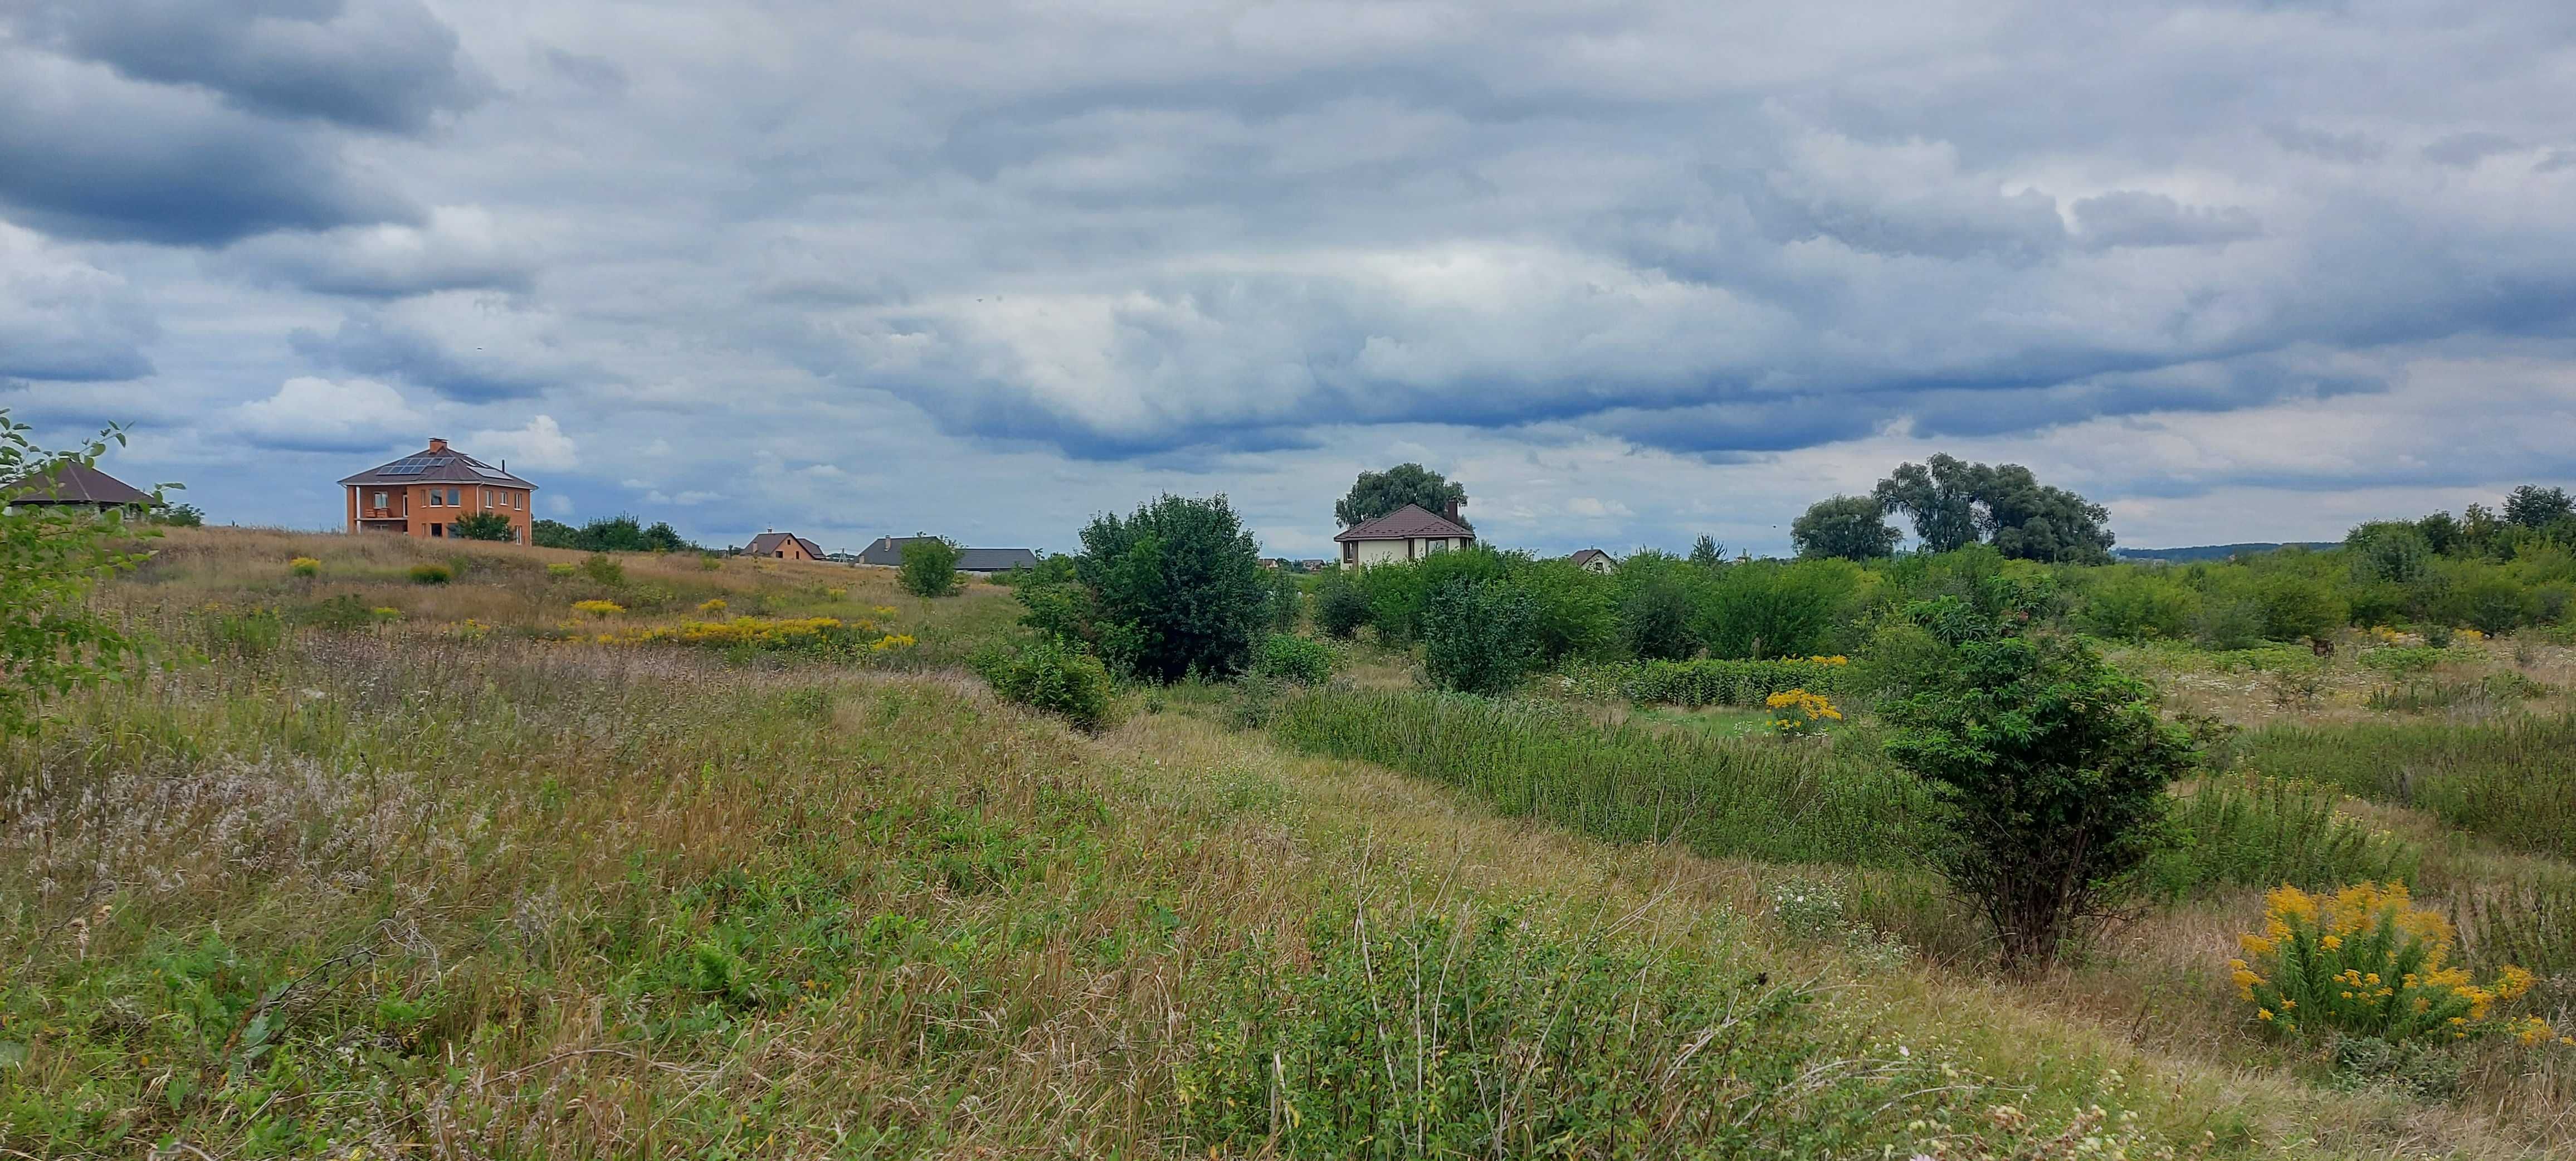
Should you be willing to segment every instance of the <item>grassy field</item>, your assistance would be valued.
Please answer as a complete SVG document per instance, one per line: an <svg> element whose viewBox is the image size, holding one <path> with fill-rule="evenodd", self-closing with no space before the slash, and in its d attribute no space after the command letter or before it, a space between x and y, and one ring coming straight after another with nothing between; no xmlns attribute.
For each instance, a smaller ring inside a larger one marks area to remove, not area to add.
<svg viewBox="0 0 2576 1161"><path fill-rule="evenodd" d="M2045 982L2001 982L1972 967L1962 920L1923 878L1871 846L1887 785L1850 782L1849 738L1789 747L1584 720L1361 688L1283 704L1276 742L1133 696L1125 725L1093 738L995 702L955 661L1014 629L1009 594L982 584L935 603L897 596L888 572L774 562L625 557L607 580L570 553L214 530L174 536L154 565L104 598L203 659L63 703L45 736L0 750L0 1147L27 1155L335 1156L1910 1156L2543 1157L2576 1150L2576 1078L2563 1059L2482 1047L2439 1094L2351 1080L2314 1052L2252 1036L2224 986L2232 933L2252 928L2251 891L2222 885L2118 929ZM884 617L916 647L855 658L570 638L566 627L681 625L720 597L727 615ZM2475 899L2566 865L2449 830L2421 810L2379 804L2370 820ZM2312 826L2257 804L2212 827ZM570 611L575 600L614 600L625 611L591 622ZM463 565L449 584L413 584L419 563ZM1831 916L1780 901L1832 893ZM1520 801L1510 776L1544 771Z"/></svg>

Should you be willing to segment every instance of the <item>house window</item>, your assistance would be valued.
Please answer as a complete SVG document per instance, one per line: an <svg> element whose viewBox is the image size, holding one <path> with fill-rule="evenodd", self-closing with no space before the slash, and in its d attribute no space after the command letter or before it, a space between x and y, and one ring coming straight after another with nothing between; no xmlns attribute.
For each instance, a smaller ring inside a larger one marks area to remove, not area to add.
<svg viewBox="0 0 2576 1161"><path fill-rule="evenodd" d="M444 525L439 523L431 523L429 526L429 532L432 537L445 537Z"/></svg>
<svg viewBox="0 0 2576 1161"><path fill-rule="evenodd" d="M378 510L382 510L388 508L388 497L386 493L380 492L376 492L373 498L373 507Z"/></svg>

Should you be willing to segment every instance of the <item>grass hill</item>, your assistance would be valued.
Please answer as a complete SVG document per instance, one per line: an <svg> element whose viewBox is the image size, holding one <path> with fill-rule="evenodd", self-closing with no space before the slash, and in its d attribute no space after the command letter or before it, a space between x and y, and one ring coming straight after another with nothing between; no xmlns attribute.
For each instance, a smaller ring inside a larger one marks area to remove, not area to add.
<svg viewBox="0 0 2576 1161"><path fill-rule="evenodd" d="M2291 845L2311 866L2404 868L2475 923L2481 901L2576 892L2571 856L2489 772L2543 769L2564 736L2536 734L2489 752L2429 720L2395 722L2412 771L2395 790L2335 739L2345 708L2330 692L2242 744L2367 798L2206 786L2190 819L2209 857L2172 873L2177 901L2118 929L2048 979L2013 982L1978 969L1975 925L1902 855L1908 806L1862 725L1801 745L1583 704L1493 707L1404 689L1403 657L1351 645L1340 684L1266 705L1196 682L1127 693L1124 722L1095 737L998 701L961 668L976 648L1021 634L1009 591L980 581L935 602L902 595L889 571L817 563L569 552L236 530L176 530L149 566L101 595L185 657L146 680L72 695L42 736L0 745L0 1147L27 1156L1070 1156L2543 1157L2576 1148L2576 1066L2501 1043L2432 1065L2396 1055L2369 1075L2247 1029L2223 965ZM2147 650L2135 658L2205 710L2261 725L2268 662ZM2483 653L2436 672L2448 681L2525 663Z"/></svg>

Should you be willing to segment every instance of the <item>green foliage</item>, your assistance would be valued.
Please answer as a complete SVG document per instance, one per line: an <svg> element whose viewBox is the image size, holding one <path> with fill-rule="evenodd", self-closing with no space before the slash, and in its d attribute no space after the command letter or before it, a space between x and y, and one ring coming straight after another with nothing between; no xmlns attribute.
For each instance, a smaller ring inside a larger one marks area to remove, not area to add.
<svg viewBox="0 0 2576 1161"><path fill-rule="evenodd" d="M1329 680L1334 666L1334 655L1330 647L1315 639L1282 633L1271 635L1263 642L1253 669L1256 674L1294 684L1319 685Z"/></svg>
<svg viewBox="0 0 2576 1161"><path fill-rule="evenodd" d="M2362 584L2382 583L2404 585L2416 582L2429 569L2433 554L2431 543L2420 528L2410 522L2385 521L2365 523L2352 529L2345 541L2346 556L2353 579Z"/></svg>
<svg viewBox="0 0 2576 1161"><path fill-rule="evenodd" d="M2576 515L2576 499L2572 499L2565 489L2556 487L2542 488L2535 485L2524 485L2515 489L2504 501L2503 516L2507 522L2529 529L2547 529Z"/></svg>
<svg viewBox="0 0 2576 1161"><path fill-rule="evenodd" d="M1316 629L1328 636L1343 639L1351 638L1359 628L1371 622L1371 608L1368 596L1350 570L1334 569L1325 573L1317 583L1313 598Z"/></svg>
<svg viewBox="0 0 2576 1161"><path fill-rule="evenodd" d="M1909 513L1925 549L1944 553L1984 539L2008 558L2058 563L2107 564L2114 539L2104 526L2108 510L2066 490L2040 484L2026 467L2010 464L1991 466L1966 462L1945 454L1935 454L1923 465L1904 463L1877 485L1872 497L1886 510Z"/></svg>
<svg viewBox="0 0 2576 1161"><path fill-rule="evenodd" d="M1370 619L1383 641L1402 644L1421 640L1424 634L1423 621L1430 595L1453 580L1478 585L1499 581L1528 560L1525 556L1503 553L1481 544L1463 549L1434 553L1414 562L1382 564L1360 571L1359 582L1369 598Z"/></svg>
<svg viewBox="0 0 2576 1161"><path fill-rule="evenodd" d="M449 583L454 577L454 571L449 565L422 563L410 567L407 574L412 583L423 585L441 585Z"/></svg>
<svg viewBox="0 0 2576 1161"><path fill-rule="evenodd" d="M1712 570L1723 566L1726 562L1723 546L1710 535L1702 534L1694 542L1687 559L1691 565Z"/></svg>
<svg viewBox="0 0 2576 1161"><path fill-rule="evenodd" d="M1298 576L1283 569L1267 571L1267 627L1276 633L1290 633L1295 631L1304 614L1304 595Z"/></svg>
<svg viewBox="0 0 2576 1161"><path fill-rule="evenodd" d="M1462 485L1450 482L1438 472L1433 472L1416 463L1404 463L1382 472L1362 472L1347 496L1336 504L1335 517L1345 529L1392 513L1411 503L1430 512L1443 515L1452 503L1464 505L1468 496Z"/></svg>
<svg viewBox="0 0 2576 1161"><path fill-rule="evenodd" d="M1713 656L1736 658L1798 657L1832 652L1838 633L1849 624L1859 602L1863 572L1849 561L1813 560L1796 562L1756 561L1731 566L1718 575L1699 613L1696 635Z"/></svg>
<svg viewBox="0 0 2576 1161"><path fill-rule="evenodd" d="M2385 646L2366 650L2356 659L2360 665L2394 676L2400 676L2428 672L2441 662L2445 655L2445 650L2427 647Z"/></svg>
<svg viewBox="0 0 2576 1161"><path fill-rule="evenodd" d="M1822 694L1843 693L1851 687L1852 667L1835 659L1738 660L1706 658L1687 661L1649 661L1584 667L1569 674L1577 688L1593 696L1614 698L1640 705L1658 704L1697 708L1708 706L1760 706L1770 695L1800 688Z"/></svg>
<svg viewBox="0 0 2576 1161"><path fill-rule="evenodd" d="M2072 618L2077 629L2096 636L2129 641L2190 639L2199 620L2199 594L2170 576L2133 566L2116 566L2098 570L2083 590L2083 602Z"/></svg>
<svg viewBox="0 0 2576 1161"><path fill-rule="evenodd" d="M2421 855L2409 845L2337 813L2335 792L2293 780L2241 774L2199 778L2178 800L2173 811L2172 841L2157 850L2142 872L2148 891L2159 898L2178 899L2220 886L2263 887L2284 883L2316 890L2364 880L2406 881L2414 879Z"/></svg>
<svg viewBox="0 0 2576 1161"><path fill-rule="evenodd" d="M555 520L537 519L531 525L531 539L535 546L593 552L664 552L703 551L699 546L682 538L667 522L657 522L648 527L630 514L593 520L577 528Z"/></svg>
<svg viewBox="0 0 2576 1161"><path fill-rule="evenodd" d="M1991 627L1953 630L1951 663L1935 683L1880 707L1895 732L1885 745L1890 757L1923 779L1941 808L1938 821L1948 837L1935 862L1957 890L1975 902L1997 934L2007 970L2044 969L2077 922L2119 906L2134 889L2134 874L2150 855L2166 809L2165 787L2193 761L2184 733L2160 721L2151 687L2112 669L2081 642L2059 637L2006 635Z"/></svg>
<svg viewBox="0 0 2576 1161"><path fill-rule="evenodd" d="M1894 553L1903 536L1896 527L1885 523L1886 509L1879 497L1838 495L1815 503L1793 521L1791 532L1798 556L1805 558L1837 558L1858 561L1881 559Z"/></svg>
<svg viewBox="0 0 2576 1161"><path fill-rule="evenodd" d="M1089 645L1097 641L1096 606L1089 590L1078 582L1025 583L1014 593L1024 608L1021 624L1066 641Z"/></svg>
<svg viewBox="0 0 2576 1161"><path fill-rule="evenodd" d="M1114 703L1113 682L1099 659L1049 635L1016 650L996 649L976 655L972 665L1003 698L1061 717L1083 730L1096 732L1110 723Z"/></svg>
<svg viewBox="0 0 2576 1161"><path fill-rule="evenodd" d="M508 542L516 540L516 528L507 516L496 512L478 512L462 516L450 523L448 531L455 538L492 542Z"/></svg>
<svg viewBox="0 0 2576 1161"><path fill-rule="evenodd" d="M130 525L122 512L40 506L0 507L0 738L35 731L37 711L46 699L131 674L143 656L143 640L86 601L96 582L139 566L149 555L131 548L133 539L157 535L157 530ZM123 444L123 432L113 426L78 448L51 452L35 444L28 429L0 411L0 493L46 483L71 464L92 465L111 443Z"/></svg>
<svg viewBox="0 0 2576 1161"><path fill-rule="evenodd" d="M1423 618L1424 674L1438 688L1474 694L1501 695L1517 691L1541 659L1536 633L1536 602L1518 587L1503 583L1479 583L1461 576L1448 578L1431 595Z"/></svg>
<svg viewBox="0 0 2576 1161"><path fill-rule="evenodd" d="M2284 572L2264 578L2257 587L2255 597L2265 638L2277 641L2291 641L2324 637L2346 622L2349 607L2326 581Z"/></svg>
<svg viewBox="0 0 2576 1161"><path fill-rule="evenodd" d="M627 580L622 564L613 557L603 553L595 552L583 560L578 567L582 575L601 585L613 588L623 588Z"/></svg>
<svg viewBox="0 0 2576 1161"><path fill-rule="evenodd" d="M148 517L152 523L173 527L202 527L204 523L204 511L196 505L183 503L158 507L151 510Z"/></svg>
<svg viewBox="0 0 2576 1161"><path fill-rule="evenodd" d="M1535 817L1618 842L1677 842L1703 855L1748 857L1782 862L1899 865L1906 862L1908 821L1930 805L1918 788L1874 759L1856 760L1827 747L1781 747L1764 739L1731 739L1637 726L1604 727L1532 699L1499 700L1400 690L1323 689L1287 698L1271 724L1274 736L1298 749L1381 764L1455 786L1509 815Z"/></svg>
<svg viewBox="0 0 2576 1161"><path fill-rule="evenodd" d="M1606 579L1558 558L1520 562L1502 581L1528 598L1531 618L1530 627L1541 664L1552 665L1573 658L1598 656L1616 647L1620 626L1612 605L1613 587Z"/></svg>
<svg viewBox="0 0 2576 1161"><path fill-rule="evenodd" d="M952 595L960 588L956 566L960 556L957 546L942 537L916 537L904 543L898 579L904 590L918 597L934 598Z"/></svg>
<svg viewBox="0 0 2576 1161"><path fill-rule="evenodd" d="M1080 533L1084 549L1075 569L1094 600L1098 648L1105 660L1137 674L1168 682L1192 673L1213 676L1238 674L1249 664L1255 639L1263 631L1268 593L1259 568L1257 544L1223 497L1196 499L1167 495L1138 508L1131 516L1101 515Z"/></svg>
<svg viewBox="0 0 2576 1161"><path fill-rule="evenodd" d="M1696 628L1702 595L1713 580L1706 570L1693 568L1657 552L1639 552L1623 563L1615 577L1616 621L1619 640L1625 654L1644 660L1669 660L1689 657L1701 648Z"/></svg>

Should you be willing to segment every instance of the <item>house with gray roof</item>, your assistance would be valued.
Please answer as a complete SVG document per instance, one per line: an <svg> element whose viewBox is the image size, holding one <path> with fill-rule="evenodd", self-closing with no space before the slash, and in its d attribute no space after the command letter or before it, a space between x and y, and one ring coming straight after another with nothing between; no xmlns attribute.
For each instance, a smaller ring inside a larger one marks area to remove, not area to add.
<svg viewBox="0 0 2576 1161"><path fill-rule="evenodd" d="M985 574L1004 572L1019 568L1034 568L1038 560L1036 552L1026 548L959 548L958 571ZM896 568L901 565L904 546L919 541L937 539L926 534L906 537L879 537L858 555L858 563Z"/></svg>

